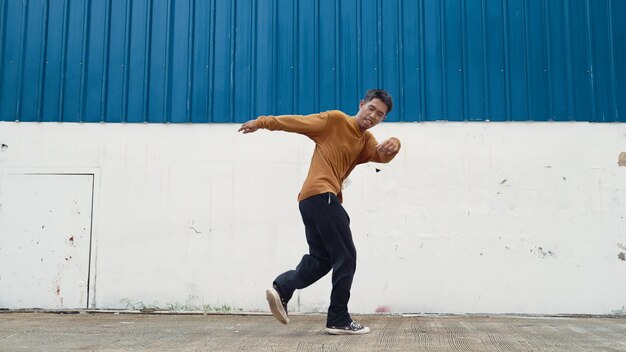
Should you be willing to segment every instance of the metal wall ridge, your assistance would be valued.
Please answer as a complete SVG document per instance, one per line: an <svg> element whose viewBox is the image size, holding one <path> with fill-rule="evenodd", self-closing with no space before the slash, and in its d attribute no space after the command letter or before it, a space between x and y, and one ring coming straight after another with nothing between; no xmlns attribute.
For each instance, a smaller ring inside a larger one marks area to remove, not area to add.
<svg viewBox="0 0 626 352"><path fill-rule="evenodd" d="M363 93L370 88L386 88L394 97L396 106L388 121L571 121L626 122L626 67L620 63L626 62L626 1L620 0L273 0L0 0L0 121L122 122L179 123L241 122L262 114L306 114L335 108L353 114Z"/></svg>

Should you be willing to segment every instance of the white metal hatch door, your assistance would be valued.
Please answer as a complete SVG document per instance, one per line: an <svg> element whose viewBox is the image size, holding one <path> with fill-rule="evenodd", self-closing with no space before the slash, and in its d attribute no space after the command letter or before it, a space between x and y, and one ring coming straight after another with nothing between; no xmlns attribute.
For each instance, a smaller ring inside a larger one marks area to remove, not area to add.
<svg viewBox="0 0 626 352"><path fill-rule="evenodd" d="M16 309L25 308L59 309L70 308L88 308L88 303L92 205L94 176L90 174L0 174L0 308Z"/></svg>

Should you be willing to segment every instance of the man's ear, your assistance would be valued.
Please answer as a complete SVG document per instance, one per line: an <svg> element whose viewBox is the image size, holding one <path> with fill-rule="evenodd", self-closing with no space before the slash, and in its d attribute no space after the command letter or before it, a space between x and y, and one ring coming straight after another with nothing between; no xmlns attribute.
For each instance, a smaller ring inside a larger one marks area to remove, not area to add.
<svg viewBox="0 0 626 352"><path fill-rule="evenodd" d="M364 100L360 100L359 106L359 110L362 109L362 108L364 104Z"/></svg>

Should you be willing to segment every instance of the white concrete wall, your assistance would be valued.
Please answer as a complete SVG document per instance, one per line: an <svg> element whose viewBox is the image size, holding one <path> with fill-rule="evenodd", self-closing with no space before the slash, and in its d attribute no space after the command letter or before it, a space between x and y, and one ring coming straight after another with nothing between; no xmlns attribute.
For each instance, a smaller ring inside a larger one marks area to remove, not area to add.
<svg viewBox="0 0 626 352"><path fill-rule="evenodd" d="M484 313L623 313L626 305L626 167L618 166L619 153L626 151L626 124L576 123L385 123L372 130L379 140L395 135L403 141L403 150L391 164L362 166L353 173L344 204L352 219L352 230L359 255L350 308L355 313L370 313L385 305L395 312ZM224 306L245 310L267 310L263 292L276 275L295 266L307 248L295 197L306 174L313 145L306 137L280 132L261 131L246 136L235 133L239 125L225 124L208 125L0 123L0 178L28 173L94 173L93 210L89 306L93 308L121 308L144 305L189 309L206 306ZM295 295L289 308L303 312L326 310L331 282L329 276ZM4 229L0 235L7 244L0 252L11 250L10 240L20 229ZM0 291L0 307L12 304ZM29 214L23 214L23 224L29 223Z"/></svg>

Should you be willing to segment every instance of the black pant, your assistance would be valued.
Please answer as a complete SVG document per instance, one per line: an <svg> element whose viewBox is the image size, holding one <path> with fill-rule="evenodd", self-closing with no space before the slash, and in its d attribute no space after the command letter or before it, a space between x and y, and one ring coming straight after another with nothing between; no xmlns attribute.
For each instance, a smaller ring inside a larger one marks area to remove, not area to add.
<svg viewBox="0 0 626 352"><path fill-rule="evenodd" d="M309 247L309 254L305 255L295 269L286 272L278 276L273 283L278 286L281 296L287 301L291 298L295 290L307 287L326 275L333 268L331 301L327 317L327 326L347 326L351 321L347 306L350 296L350 291L356 267L356 251L349 226L350 220L348 215L335 195L331 193L324 193L304 199L300 202L299 207L305 227L306 237Z"/></svg>

